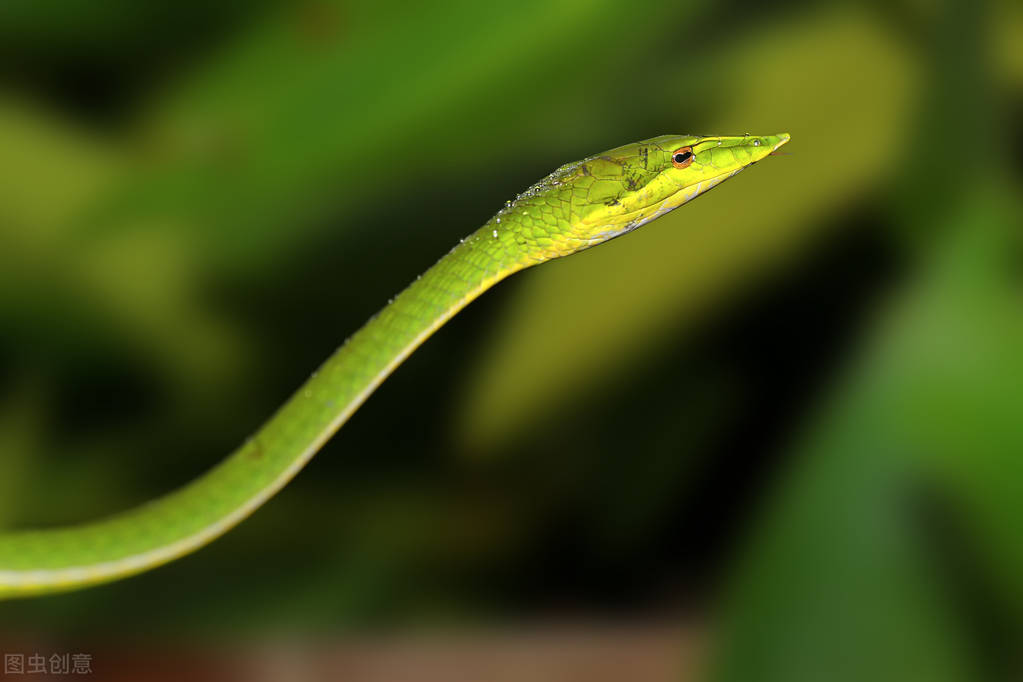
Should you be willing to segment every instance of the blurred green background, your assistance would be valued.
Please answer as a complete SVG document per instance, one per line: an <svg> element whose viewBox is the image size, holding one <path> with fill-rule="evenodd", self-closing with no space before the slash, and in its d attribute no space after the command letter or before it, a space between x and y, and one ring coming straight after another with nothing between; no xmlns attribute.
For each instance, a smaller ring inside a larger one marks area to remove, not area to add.
<svg viewBox="0 0 1023 682"><path fill-rule="evenodd" d="M1023 3L956 0L620 3L573 0L398 5L371 1L4 1L0 6L0 527L46 526L96 518L141 503L198 476L250 433L348 334L509 198L560 164L631 141L666 133L792 133L786 151L630 237L513 277L457 317L399 370L292 484L238 529L195 555L140 577L79 593L0 605L0 642L48 642L52 648L106 647L109 670L123 641L167 648L444 629L483 631L513 624L690 622L708 645L686 676L722 680L1018 680L1023 663Z"/></svg>

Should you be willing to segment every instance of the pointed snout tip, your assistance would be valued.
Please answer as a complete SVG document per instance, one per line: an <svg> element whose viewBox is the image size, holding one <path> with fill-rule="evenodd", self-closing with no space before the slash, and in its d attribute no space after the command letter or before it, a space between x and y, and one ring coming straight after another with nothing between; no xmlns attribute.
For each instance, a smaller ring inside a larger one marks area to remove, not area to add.
<svg viewBox="0 0 1023 682"><path fill-rule="evenodd" d="M773 136L772 152L776 151L790 140L790 133L779 133Z"/></svg>

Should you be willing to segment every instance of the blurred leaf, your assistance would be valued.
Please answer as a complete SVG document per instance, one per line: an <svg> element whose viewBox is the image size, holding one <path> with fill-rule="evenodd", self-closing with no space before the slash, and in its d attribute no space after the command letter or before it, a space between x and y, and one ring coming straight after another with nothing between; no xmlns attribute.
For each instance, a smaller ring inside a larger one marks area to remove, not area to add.
<svg viewBox="0 0 1023 682"><path fill-rule="evenodd" d="M155 101L142 127L151 170L113 197L100 222L130 227L134 214L155 212L177 216L202 247L201 253L222 267L245 268L272 259L325 227L324 217L341 216L338 227L357 225L356 214L372 211L375 203L399 200L402 187L492 164L495 157L508 160L523 138L536 137L535 126L512 128L496 139L493 126L585 91L602 77L598 69L574 69L589 45L616 36L619 43L642 40L642 34L617 35L617 29L633 10L620 4L560 0L553 3L483 4L467 1L394 7L377 3L324 2L291 6L237 40L214 62ZM650 5L648 21L668 13L668 8ZM396 224L388 232L399 236L408 224ZM464 231L482 219L475 216Z"/></svg>
<svg viewBox="0 0 1023 682"><path fill-rule="evenodd" d="M994 595L1014 590L1018 618L1023 556L1015 539L1023 521L1023 472L1017 454L1023 451L1023 422L1018 417L1023 398L1023 326L1018 287L1005 253L1013 238L1009 227L1023 215L996 191L978 191L949 215L949 235L933 253L918 281L882 316L879 334L813 430L745 560L732 597L719 674L724 680L911 680L977 679L983 633L994 624L973 622L963 616L985 605L975 603L991 586L960 584L964 580L992 580L1000 566L1002 583ZM949 511L985 540L979 575L958 575L956 564L969 557L951 557L971 551L939 524L935 539L930 509L920 503L933 496L953 505Z"/></svg>
<svg viewBox="0 0 1023 682"><path fill-rule="evenodd" d="M116 149L93 134L77 127L73 122L37 107L32 107L11 97L0 98L0 177L0 238L19 241L34 248L58 248L73 225L70 221L100 196L127 178L128 168Z"/></svg>
<svg viewBox="0 0 1023 682"><path fill-rule="evenodd" d="M240 351L231 332L197 308L193 258L174 229L150 223L144 232L82 242L80 217L103 195L131 176L131 168L116 147L53 116L9 99L0 104L0 145L6 151L0 163L0 309L4 312L0 326L11 337L52 349L63 343L66 351L81 353L84 348L113 348L139 355L154 353L170 385L202 375L207 384L236 370Z"/></svg>
<svg viewBox="0 0 1023 682"><path fill-rule="evenodd" d="M43 391L37 382L26 381L15 390L10 391L0 399L0 469L5 473L0 479L0 528L7 527L10 519L25 503L25 498L30 494L32 489L22 484L34 467L33 454L39 450L45 411L45 402L42 396Z"/></svg>
<svg viewBox="0 0 1023 682"><path fill-rule="evenodd" d="M997 67L996 76L1005 78L1010 86L1018 90L1023 90L1023 50L1018 49L1023 42L1023 4L1009 0L997 3L992 19L993 55Z"/></svg>

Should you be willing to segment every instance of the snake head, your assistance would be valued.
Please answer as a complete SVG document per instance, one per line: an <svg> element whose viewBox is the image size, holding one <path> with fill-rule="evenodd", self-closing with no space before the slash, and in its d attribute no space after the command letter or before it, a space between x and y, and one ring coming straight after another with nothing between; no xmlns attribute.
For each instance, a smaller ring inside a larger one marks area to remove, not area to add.
<svg viewBox="0 0 1023 682"><path fill-rule="evenodd" d="M579 177L576 181L580 189L586 188L586 208L575 232L592 246L630 231L677 208L774 152L790 140L787 133L765 136L691 136L667 135L619 147L581 162L586 167L592 180Z"/></svg>
<svg viewBox="0 0 1023 682"><path fill-rule="evenodd" d="M561 167L510 202L482 230L496 238L503 235L521 254L524 263L531 264L571 254L624 234L671 211L774 152L790 139L787 133L765 136L716 136L666 135L622 146Z"/></svg>

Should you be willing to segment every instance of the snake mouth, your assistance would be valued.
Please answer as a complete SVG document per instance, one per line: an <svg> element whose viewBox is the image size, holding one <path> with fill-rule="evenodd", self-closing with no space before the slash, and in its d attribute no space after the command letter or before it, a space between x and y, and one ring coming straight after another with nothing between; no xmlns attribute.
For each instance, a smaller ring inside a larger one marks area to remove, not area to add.
<svg viewBox="0 0 1023 682"><path fill-rule="evenodd" d="M588 241L590 245L602 243L626 234L655 219L673 211L692 200L714 188L730 177L737 174L755 162L755 161L739 167L702 180L697 183L681 187L667 198L659 202L660 207L649 212L658 202L639 208L632 212L637 217L613 229L603 231L589 237ZM698 191L675 204L670 201L694 187L698 187Z"/></svg>
<svg viewBox="0 0 1023 682"><path fill-rule="evenodd" d="M675 194L681 193L694 187L699 188L703 185L708 185L704 188L700 189L694 194L686 199L683 204L705 193L720 184L725 180L739 173L758 161L752 161L746 164L710 177L704 178L695 183L681 187Z"/></svg>
<svg viewBox="0 0 1023 682"><path fill-rule="evenodd" d="M790 135L787 133L782 133L777 136L781 139L773 146L772 150L769 155L786 154L778 151L781 147L785 145L790 139Z"/></svg>

